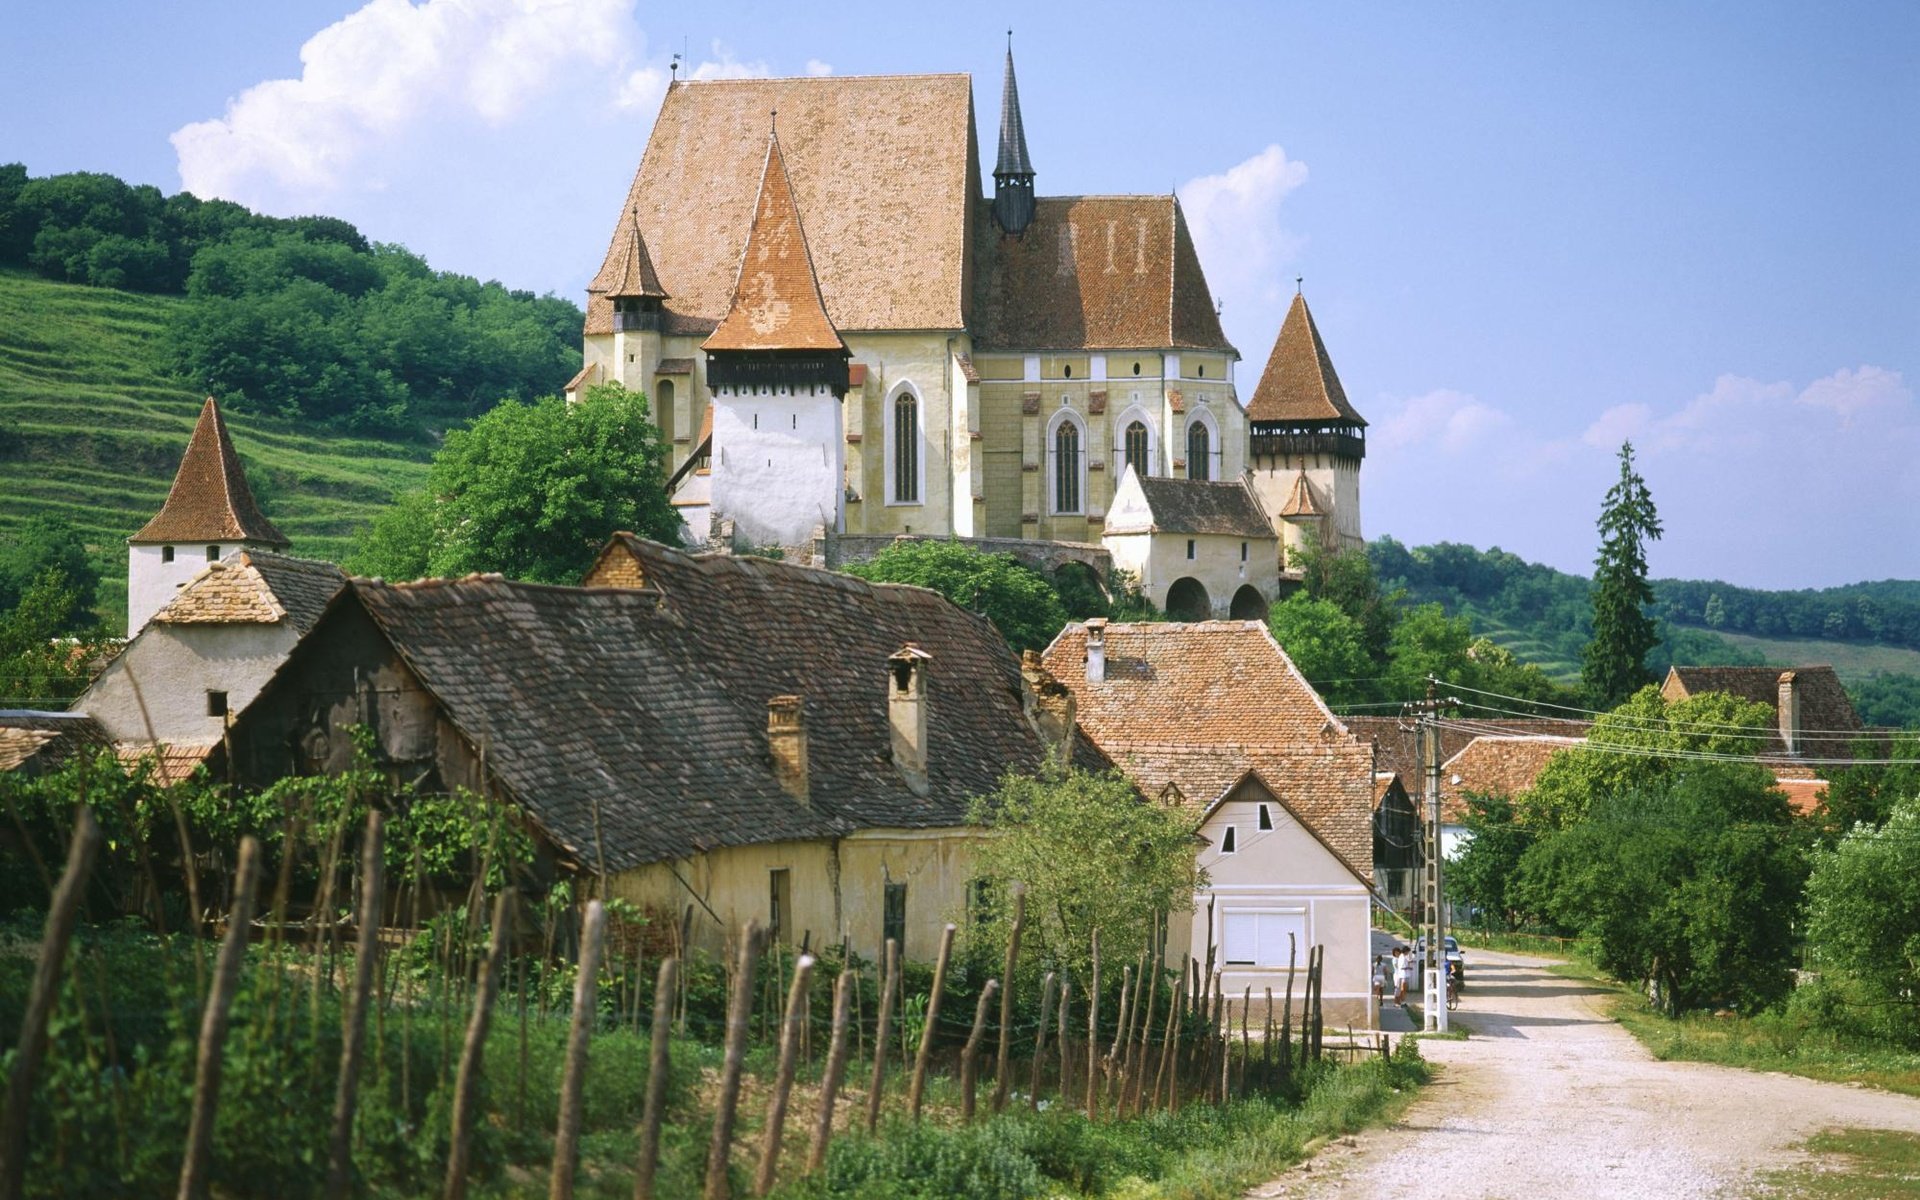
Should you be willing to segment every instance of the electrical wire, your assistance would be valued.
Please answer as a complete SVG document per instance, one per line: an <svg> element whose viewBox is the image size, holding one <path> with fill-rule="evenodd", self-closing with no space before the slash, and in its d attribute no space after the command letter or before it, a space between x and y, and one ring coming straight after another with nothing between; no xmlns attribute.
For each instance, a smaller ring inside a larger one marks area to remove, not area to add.
<svg viewBox="0 0 1920 1200"><path fill-rule="evenodd" d="M1555 709L1578 714L1587 719L1607 718L1614 722L1639 723L1664 730L1678 726L1691 729L1721 729L1769 736L1779 732L1775 726L1760 726L1711 721L1677 721L1662 717L1642 717L1636 714L1612 713L1507 695L1451 681L1440 681L1444 687L1523 705ZM1864 730L1801 729L1796 736L1824 739L1860 740L1867 736Z"/></svg>

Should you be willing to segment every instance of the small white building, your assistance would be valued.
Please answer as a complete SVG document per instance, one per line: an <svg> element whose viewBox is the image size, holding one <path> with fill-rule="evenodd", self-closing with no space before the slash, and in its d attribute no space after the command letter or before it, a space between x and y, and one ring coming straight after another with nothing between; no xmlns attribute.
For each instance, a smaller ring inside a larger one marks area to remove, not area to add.
<svg viewBox="0 0 1920 1200"><path fill-rule="evenodd" d="M1248 479L1220 482L1138 474L1130 464L1126 469L1106 519L1103 541L1116 567L1134 574L1144 595L1176 621L1198 621L1218 617L1262 621L1280 585L1280 539Z"/></svg>
<svg viewBox="0 0 1920 1200"><path fill-rule="evenodd" d="M221 561L242 550L284 551L291 543L262 513L253 497L215 399L207 397L162 510L129 540L127 637L135 638L149 620L172 600L176 592L211 563Z"/></svg>

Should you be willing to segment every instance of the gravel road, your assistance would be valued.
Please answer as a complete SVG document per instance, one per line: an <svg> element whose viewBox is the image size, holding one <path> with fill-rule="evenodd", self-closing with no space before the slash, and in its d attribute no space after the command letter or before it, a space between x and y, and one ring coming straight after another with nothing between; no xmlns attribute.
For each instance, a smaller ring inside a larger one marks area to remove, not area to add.
<svg viewBox="0 0 1920 1200"><path fill-rule="evenodd" d="M1604 1016L1606 992L1549 974L1539 959L1470 950L1468 984L1459 1013L1474 1033L1467 1041L1424 1041L1422 1051L1439 1066L1436 1080L1395 1125L1338 1142L1286 1176L1249 1194L1259 1197L1402 1197L1523 1200L1567 1196L1650 1197L1749 1196L1759 1189L1754 1175L1807 1160L1794 1146L1826 1127L1877 1127L1920 1133L1920 1099L1869 1089L1704 1064L1657 1062L1630 1034Z"/></svg>

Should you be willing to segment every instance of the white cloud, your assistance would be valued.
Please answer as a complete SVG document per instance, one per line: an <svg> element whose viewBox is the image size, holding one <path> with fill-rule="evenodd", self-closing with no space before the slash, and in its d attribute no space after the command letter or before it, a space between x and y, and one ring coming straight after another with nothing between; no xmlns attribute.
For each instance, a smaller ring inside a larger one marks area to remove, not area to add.
<svg viewBox="0 0 1920 1200"><path fill-rule="evenodd" d="M1225 306L1225 321L1242 332L1233 339L1251 359L1262 355L1279 323L1287 293L1285 265L1298 251L1305 240L1283 226L1281 208L1285 197L1306 182L1309 170L1304 163L1289 159L1280 145L1275 144L1221 173L1190 180L1179 189L1180 201L1213 290ZM1258 344L1244 341L1251 334Z"/></svg>
<svg viewBox="0 0 1920 1200"><path fill-rule="evenodd" d="M1830 409L1839 414L1843 426L1849 425L1856 415L1876 409L1895 407L1912 401L1912 391L1905 386L1901 373L1863 364L1858 370L1842 369L1809 385L1797 397L1799 403Z"/></svg>
<svg viewBox="0 0 1920 1200"><path fill-rule="evenodd" d="M713 58L702 62L693 68L689 77L696 80L735 79L767 77L772 74L769 64L763 60L748 62L739 61L729 46L716 39L710 44Z"/></svg>
<svg viewBox="0 0 1920 1200"><path fill-rule="evenodd" d="M197 194L250 202L279 192L310 192L338 187L371 144L400 137L450 111L496 125L508 121L559 80L582 69L610 69L638 43L631 17L633 0L583 0L565 5L545 0L428 0L416 6L404 0L372 1L316 34L301 47L301 77L264 81L230 100L222 117L187 125L172 134L183 187Z"/></svg>
<svg viewBox="0 0 1920 1200"><path fill-rule="evenodd" d="M809 58L806 63L804 69L807 76L820 77L831 75L834 69L831 64L816 58Z"/></svg>

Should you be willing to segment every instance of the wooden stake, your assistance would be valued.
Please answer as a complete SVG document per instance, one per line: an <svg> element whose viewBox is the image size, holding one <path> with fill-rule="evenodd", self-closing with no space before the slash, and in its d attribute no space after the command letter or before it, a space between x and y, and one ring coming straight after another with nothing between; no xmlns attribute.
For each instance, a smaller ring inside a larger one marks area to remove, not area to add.
<svg viewBox="0 0 1920 1200"><path fill-rule="evenodd" d="M1281 1057L1283 1082L1290 1079L1292 1074L1291 1021L1291 1008L1297 949L1297 944L1293 933L1289 932L1289 963L1283 1010L1281 1036L1282 1052Z"/></svg>
<svg viewBox="0 0 1920 1200"><path fill-rule="evenodd" d="M938 1015L956 928L951 922L944 926L938 952L932 986L925 1014L925 1021L910 1088L910 1110L913 1118L917 1123L921 1117L925 1079L937 1030Z"/></svg>
<svg viewBox="0 0 1920 1200"><path fill-rule="evenodd" d="M998 981L989 979L984 984L976 1006L976 1012L969 1037L963 1049L961 1062L962 1114L963 1123L970 1124L975 1114L976 1104L977 1060L984 1029L989 1003L999 986Z"/></svg>
<svg viewBox="0 0 1920 1200"><path fill-rule="evenodd" d="M1063 974L1060 979L1057 1019L1057 1037L1059 1064L1059 1100L1063 1109L1069 1105L1073 1078L1069 1032L1072 1027L1070 1016L1072 989L1070 976Z"/></svg>
<svg viewBox="0 0 1920 1200"><path fill-rule="evenodd" d="M372 808L368 814L362 854L360 908L353 983L336 1092L325 1195L330 1200L347 1196L351 1183L352 1130L361 1062L364 1052L366 1019L377 957L383 895L382 812Z"/></svg>
<svg viewBox="0 0 1920 1200"><path fill-rule="evenodd" d="M219 951L212 984L202 1022L197 1055L195 1085L186 1150L179 1179L178 1200L204 1200L223 1065L224 1043L228 1028L230 1010L238 984L252 917L258 869L259 843L251 836L242 839L229 923Z"/></svg>
<svg viewBox="0 0 1920 1200"><path fill-rule="evenodd" d="M1098 1030L1100 970L1100 952L1097 926L1090 932L1091 950L1091 978L1088 990L1089 1000L1085 1102L1087 1116L1091 1120L1097 1118L1098 1108L1097 1080L1099 1067Z"/></svg>
<svg viewBox="0 0 1920 1200"><path fill-rule="evenodd" d="M1010 1057L1013 1004L1016 987L1016 973L1021 937L1024 925L1025 885L1016 883L1013 887L1014 914L1001 978L1004 982L999 1017L995 1088L993 1098L994 1113L1003 1111L1007 1102L1011 1080Z"/></svg>
<svg viewBox="0 0 1920 1200"><path fill-rule="evenodd" d="M1120 1060L1126 1042L1131 1016L1133 969L1132 965L1123 965L1123 980L1119 1000L1119 1009L1114 1038L1104 1058L1104 1084L1109 1106L1113 1107L1115 1080L1121 1069ZM1120 1115L1116 1106L1114 1115Z"/></svg>
<svg viewBox="0 0 1920 1200"><path fill-rule="evenodd" d="M1146 994L1146 1007L1144 1015L1138 1023L1138 1033L1126 1072L1126 1084L1123 1090L1123 1103L1127 1111L1136 1115L1140 1112L1144 1077L1157 1001L1158 969L1152 969L1152 979L1142 979L1141 988ZM1136 997L1136 1009L1140 1003Z"/></svg>
<svg viewBox="0 0 1920 1200"><path fill-rule="evenodd" d="M598 980L607 915L600 899L588 903L582 935L573 1001L573 1009L560 1102L549 1188L549 1200L570 1200L573 1192L583 1114L583 1091L588 1062L589 1041L597 1018Z"/></svg>
<svg viewBox="0 0 1920 1200"><path fill-rule="evenodd" d="M1215 977L1212 1011L1215 1022L1214 1032L1218 1040L1220 1060L1217 1103L1225 1104L1229 1096L1228 1083L1231 1058L1230 1052L1231 1014L1223 993L1223 972Z"/></svg>
<svg viewBox="0 0 1920 1200"><path fill-rule="evenodd" d="M822 1081L807 1167L809 1173L817 1172L822 1168L831 1136L834 1111L849 1052L850 1001L857 991L858 975L852 968L844 968L836 982L833 1007L831 1041Z"/></svg>
<svg viewBox="0 0 1920 1200"><path fill-rule="evenodd" d="M1168 1091L1165 1103L1170 1110L1174 1108L1173 1093L1177 1086L1177 1067L1175 1061L1180 1030L1180 1016L1184 1008L1185 988L1176 986L1171 994L1159 1066L1155 1077L1152 1104L1160 1104L1162 1081L1168 1082ZM1188 971L1184 959L1179 976L1183 983ZM1169 1080L1170 1071L1174 1078Z"/></svg>
<svg viewBox="0 0 1920 1200"><path fill-rule="evenodd" d="M1042 979L1041 1004L1032 1063L1030 1086L1030 1107L1037 1112L1041 1087L1042 1068L1045 1058L1048 1027L1052 1016L1053 996L1056 979L1055 973L1049 970Z"/></svg>
<svg viewBox="0 0 1920 1200"><path fill-rule="evenodd" d="M811 955L803 953L796 959L783 1017L777 1072L763 1129L762 1152L755 1184L755 1196L766 1196L773 1188L781 1148L787 1105L795 1073L807 1015L807 996L815 961Z"/></svg>
<svg viewBox="0 0 1920 1200"><path fill-rule="evenodd" d="M1250 1060L1250 1040L1248 1024L1251 1001L1251 984L1245 987L1240 1015L1241 1048L1242 1052L1240 1064L1240 1094L1244 1097L1247 1093L1247 1073Z"/></svg>
<svg viewBox="0 0 1920 1200"><path fill-rule="evenodd" d="M872 1075L869 1089L866 1125L870 1134L876 1130L881 1108L885 1081L885 1071L891 1027L891 1013L900 985L900 954L897 940L889 938L885 942L882 983L878 1006Z"/></svg>
<svg viewBox="0 0 1920 1200"><path fill-rule="evenodd" d="M0 1198L17 1200L22 1192L28 1147L27 1134L34 1079L47 1047L47 1027L57 996L66 957L102 835L87 805L78 808L65 869L53 892L13 1064L0 1117Z"/></svg>
<svg viewBox="0 0 1920 1200"><path fill-rule="evenodd" d="M634 1188L635 1200L653 1200L662 1124L665 1110L670 1068L670 1043L676 999L678 959L669 956L663 960L657 978L652 1019L649 1070Z"/></svg>
<svg viewBox="0 0 1920 1200"><path fill-rule="evenodd" d="M443 1191L443 1200L465 1200L469 1167L470 1139L475 1118L484 1048L509 938L509 896L503 891L495 900L488 953L482 965L478 988L457 1071L451 1119L450 1149Z"/></svg>
<svg viewBox="0 0 1920 1200"><path fill-rule="evenodd" d="M704 1200L728 1200L730 1194L729 1163L741 1078L754 1007L754 973L761 951L762 933L757 921L750 919L742 930L730 995L723 1070L708 1158L704 1188Z"/></svg>

